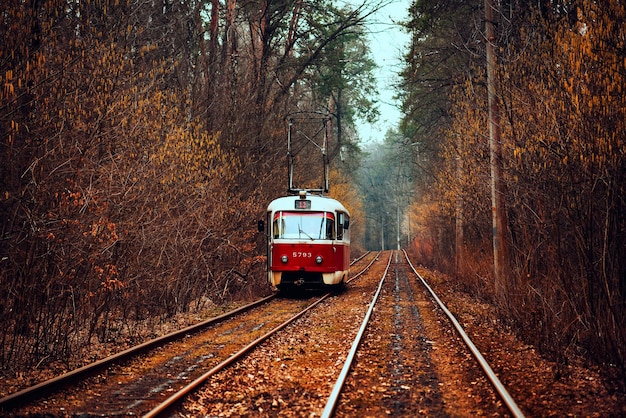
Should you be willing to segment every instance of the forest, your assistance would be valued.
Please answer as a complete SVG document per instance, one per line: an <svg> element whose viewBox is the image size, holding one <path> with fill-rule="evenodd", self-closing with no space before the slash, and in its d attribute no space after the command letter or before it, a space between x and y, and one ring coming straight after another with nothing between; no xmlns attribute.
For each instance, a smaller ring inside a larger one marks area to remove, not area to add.
<svg viewBox="0 0 626 418"><path fill-rule="evenodd" d="M531 4L518 0L413 0L402 25L411 37L394 88L402 106L403 121L376 144L360 144L356 126L363 121L375 122L378 114L373 71L377 63L366 42L370 22L386 2L186 0L32 0L8 0L0 7L2 44L0 48L0 298L0 370L10 373L79 355L93 340L110 341L133 332L133 324L147 318L166 319L178 313L266 293L264 237L256 229L269 201L287 192L286 123L297 119L304 138L313 138L322 131L329 137L330 193L350 209L353 252L404 247L424 265L457 277L459 287L497 307L504 323L566 369L569 360L580 357L624 371L626 363L626 212L625 189L626 58L625 5L621 1L544 0ZM297 174L302 187L316 187L320 167L315 146L296 144ZM494 195L504 227L494 233ZM493 192L494 166L499 167L499 187Z"/></svg>
<svg viewBox="0 0 626 418"><path fill-rule="evenodd" d="M624 376L626 337L626 124L626 6L622 1L552 0L535 2L509 1L422 1L413 1L407 25L413 39L406 54L401 86L404 119L395 138L387 138L396 150L412 146L414 193L406 218L412 232L410 247L425 264L457 276L460 285L499 308L503 321L527 341L558 362L566 373L568 361L579 356L612 366L617 375ZM491 125L495 118L499 133L495 153ZM488 74L488 45L493 48L493 74ZM493 188L494 166L499 166L499 187ZM497 273L494 253L497 245L501 265ZM503 221L496 229L496 210ZM486 36L491 23L494 36Z"/></svg>
<svg viewBox="0 0 626 418"><path fill-rule="evenodd" d="M133 321L167 317L202 306L267 293L264 238L256 229L270 200L287 192L286 117L303 111L335 116L328 154L332 160L341 151L347 157L356 150L349 128L357 114L367 119L375 114L367 93L372 88L367 69L371 65L363 39L365 19L375 9L365 4L355 9L337 8L330 2L261 2L96 0L90 1L47 0L27 2L14 0L2 4L0 67L1 196L0 211L2 222L0 289L2 320L0 332L0 368L21 369L77 355L93 341L114 341L123 331L133 336ZM345 201L356 194L350 190L349 167L333 166L333 193ZM303 182L314 181L314 156L297 164ZM301 123L300 131L317 131L319 124ZM357 201L352 209L358 219Z"/></svg>

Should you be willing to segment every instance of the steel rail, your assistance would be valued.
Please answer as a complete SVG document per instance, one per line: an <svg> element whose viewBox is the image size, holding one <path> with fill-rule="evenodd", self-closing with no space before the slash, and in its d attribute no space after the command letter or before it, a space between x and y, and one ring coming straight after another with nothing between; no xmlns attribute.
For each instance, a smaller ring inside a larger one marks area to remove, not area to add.
<svg viewBox="0 0 626 418"><path fill-rule="evenodd" d="M263 342L296 320L333 294L333 292L329 292L300 312L241 349L225 360L177 392L146 414L143 418L153 418L163 415L167 416L167 412L171 410L176 405L183 401L186 396L197 389L212 376L239 360ZM377 259L380 251L365 268L355 275L350 278L347 282L354 280L368 270ZM362 259L365 255L354 260L351 264L352 265Z"/></svg>
<svg viewBox="0 0 626 418"><path fill-rule="evenodd" d="M25 401L31 402L53 392L60 386L85 377L113 364L167 343L188 334L198 332L209 326L216 324L239 314L243 313L268 302L276 297L277 293L271 295L220 315L157 338L150 340L84 366L70 371L8 395L0 399L0 411L6 412L18 406L22 406ZM352 281L365 272L375 260L376 256L364 269L352 277L348 282ZM364 258L370 252L367 252L350 263L352 265Z"/></svg>
<svg viewBox="0 0 626 418"><path fill-rule="evenodd" d="M354 275L348 280L347 279L346 283L349 283L356 279L366 272L378 258L378 257L381 253L381 251L379 251L377 255L374 257L372 259L367 265L364 269ZM365 256L363 256L356 260L354 262L358 261L364 257ZM369 251L368 253L365 254L369 254Z"/></svg>
<svg viewBox="0 0 626 418"><path fill-rule="evenodd" d="M372 251L367 251L361 255L353 260L350 264L351 265L352 265L359 261L369 254Z"/></svg>
<svg viewBox="0 0 626 418"><path fill-rule="evenodd" d="M344 365L330 395L321 416L324 418L328 418L333 414L337 404L339 396L351 367L354 360L354 357L362 339L380 293L390 265L392 260L393 252L390 255L388 262L377 289L369 306L369 308L365 316L358 333L352 344L350 351L344 363Z"/></svg>
<svg viewBox="0 0 626 418"><path fill-rule="evenodd" d="M419 274L409 259L405 250L402 250L409 265L413 271L418 277L424 286L435 300L439 306L444 312L455 328L475 358L511 414L515 417L522 418L524 415L505 387L499 379L483 356L471 340L458 321L428 284L424 278Z"/></svg>
<svg viewBox="0 0 626 418"><path fill-rule="evenodd" d="M142 417L147 418L152 418L162 416L169 416L167 413L176 405L183 401L186 396L200 387L209 378L239 360L267 339L289 325L329 297L334 293L329 292L300 312L244 347L222 362L217 365L171 396Z"/></svg>
<svg viewBox="0 0 626 418"><path fill-rule="evenodd" d="M110 356L84 366L9 395L0 399L0 411L6 411L21 405L25 401L32 401L54 391L56 387L84 377L112 364L121 361L179 338L187 334L198 332L211 325L221 322L234 316L248 311L256 307L264 304L275 298L276 293L215 317L206 320L160 337L153 339Z"/></svg>

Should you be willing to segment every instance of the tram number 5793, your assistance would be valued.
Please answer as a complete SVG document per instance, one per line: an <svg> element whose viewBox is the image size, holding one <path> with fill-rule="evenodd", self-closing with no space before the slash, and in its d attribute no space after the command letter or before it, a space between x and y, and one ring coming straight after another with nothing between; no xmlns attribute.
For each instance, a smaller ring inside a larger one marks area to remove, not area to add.
<svg viewBox="0 0 626 418"><path fill-rule="evenodd" d="M297 258L312 258L312 253L310 252L298 252L294 251L292 254L292 257Z"/></svg>

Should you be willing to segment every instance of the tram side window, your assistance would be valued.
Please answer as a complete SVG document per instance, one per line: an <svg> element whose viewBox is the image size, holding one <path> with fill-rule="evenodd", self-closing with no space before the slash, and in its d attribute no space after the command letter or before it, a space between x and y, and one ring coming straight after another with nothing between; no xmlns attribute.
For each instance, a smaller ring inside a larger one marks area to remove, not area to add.
<svg viewBox="0 0 626 418"><path fill-rule="evenodd" d="M333 218L331 218L332 214L328 214L326 217L325 221L326 229L326 239L334 239L335 235L335 223Z"/></svg>
<svg viewBox="0 0 626 418"><path fill-rule="evenodd" d="M339 212L337 214L337 240L344 240L349 241L349 216L347 213Z"/></svg>
<svg viewBox="0 0 626 418"><path fill-rule="evenodd" d="M345 214L341 212L337 212L337 237L338 241L343 239L344 231L343 222L344 224L344 218Z"/></svg>
<svg viewBox="0 0 626 418"><path fill-rule="evenodd" d="M277 213L274 217L274 219L272 225L272 234L275 239L281 237L282 233L284 229L284 221L280 215L280 213Z"/></svg>

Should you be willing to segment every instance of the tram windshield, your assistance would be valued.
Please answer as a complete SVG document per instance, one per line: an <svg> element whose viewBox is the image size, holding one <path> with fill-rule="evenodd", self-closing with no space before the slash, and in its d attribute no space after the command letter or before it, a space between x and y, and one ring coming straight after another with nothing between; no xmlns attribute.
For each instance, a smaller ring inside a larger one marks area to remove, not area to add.
<svg viewBox="0 0 626 418"><path fill-rule="evenodd" d="M272 234L275 239L302 239L306 240L335 239L335 218L333 213L329 212L305 212L279 211L274 214L272 229Z"/></svg>

